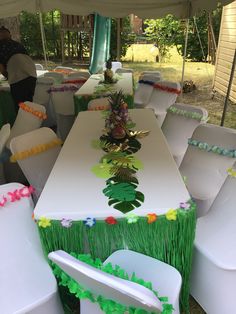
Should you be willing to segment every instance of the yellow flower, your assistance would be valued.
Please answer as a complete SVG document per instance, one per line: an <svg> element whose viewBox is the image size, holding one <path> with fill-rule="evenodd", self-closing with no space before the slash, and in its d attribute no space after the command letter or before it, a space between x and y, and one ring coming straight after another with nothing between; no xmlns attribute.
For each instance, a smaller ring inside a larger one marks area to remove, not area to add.
<svg viewBox="0 0 236 314"><path fill-rule="evenodd" d="M177 218L177 211L175 209L171 208L171 210L170 208L166 214L166 219L169 220L176 220Z"/></svg>
<svg viewBox="0 0 236 314"><path fill-rule="evenodd" d="M44 228L49 227L51 226L51 222L50 219L49 219L45 217L40 217L39 222L38 220L38 224L39 226Z"/></svg>
<svg viewBox="0 0 236 314"><path fill-rule="evenodd" d="M235 170L232 168L228 168L227 171L230 176L235 177L236 177L236 170Z"/></svg>

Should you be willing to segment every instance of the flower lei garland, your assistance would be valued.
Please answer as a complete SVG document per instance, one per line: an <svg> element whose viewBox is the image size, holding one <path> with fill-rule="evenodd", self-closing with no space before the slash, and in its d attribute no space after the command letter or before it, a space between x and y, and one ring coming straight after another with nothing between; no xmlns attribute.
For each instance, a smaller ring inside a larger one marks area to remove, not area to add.
<svg viewBox="0 0 236 314"><path fill-rule="evenodd" d="M228 168L227 171L228 175L232 177L236 178L236 170L232 168Z"/></svg>
<svg viewBox="0 0 236 314"><path fill-rule="evenodd" d="M78 89L78 87L71 85L73 86L68 86L67 85L60 87L52 86L48 91L49 93L54 92L65 92L69 91L76 92Z"/></svg>
<svg viewBox="0 0 236 314"><path fill-rule="evenodd" d="M202 150L204 150L208 152L211 152L228 157L235 158L236 158L236 149L227 149L220 147L216 145L209 145L208 143L199 141L198 140L190 139L188 140L188 144L196 147Z"/></svg>
<svg viewBox="0 0 236 314"><path fill-rule="evenodd" d="M61 285L68 288L71 294L74 294L78 298L91 300L89 301L98 303L102 311L108 314L111 313L115 313L146 314L151 313L144 310L133 307L129 307L121 304L115 301L104 298L102 295L96 296L89 290L82 286L59 267L59 266L52 262L50 262L53 270L54 275L59 279L59 285ZM172 314L174 309L172 305L168 303L168 297L159 297L157 292L153 290L151 282L146 282L142 279L136 277L134 273L129 277L125 270L124 270L117 265L116 264L114 268L111 263L104 265L100 259L93 260L89 254L82 254L70 253L72 256L85 263L104 272L112 275L116 277L131 281L141 285L150 290L154 293L161 302L163 307L162 314Z"/></svg>
<svg viewBox="0 0 236 314"><path fill-rule="evenodd" d="M206 121L206 116L204 119L203 115L197 112L190 112L186 110L182 109L179 109L177 108L173 105L167 109L167 112L169 112L173 114L180 115L184 117L194 119L202 122L205 121Z"/></svg>
<svg viewBox="0 0 236 314"><path fill-rule="evenodd" d="M22 102L20 104L19 102L19 107L23 110L29 113L30 113L35 116L41 120L45 120L47 119L47 115L44 113L40 111L35 110L26 104Z"/></svg>
<svg viewBox="0 0 236 314"><path fill-rule="evenodd" d="M26 197L30 197L33 192L34 192L34 188L31 186L28 187L26 186L23 187L15 190L11 192L10 191L5 194L0 196L0 207L4 207L8 202L14 202L18 201L22 198Z"/></svg>
<svg viewBox="0 0 236 314"><path fill-rule="evenodd" d="M48 71L52 73L54 72L59 73L63 73L61 74L67 75L71 73L74 73L75 71L67 69L55 69L52 71Z"/></svg>
<svg viewBox="0 0 236 314"><path fill-rule="evenodd" d="M164 216L169 221L176 221L178 216L178 213L181 213L190 210L195 210L196 208L196 203L191 200L188 201L179 203L179 208L175 209L171 208L163 215L158 215L154 213L149 213L145 216L139 216L133 213L129 213L124 215L124 217L126 220L127 224L132 224L137 223L140 218L146 218L146 223L150 225L158 221L159 217ZM38 220L34 221L38 224L39 227L44 228L51 227L51 219L47 218L48 217L41 216ZM91 217L87 217L83 222L85 226L91 228L95 226L97 222L96 218ZM60 222L62 227L65 228L71 228L73 224L73 219L63 218ZM119 224L119 219L116 218L112 216L109 216L104 219L105 223L112 226L113 225Z"/></svg>
<svg viewBox="0 0 236 314"><path fill-rule="evenodd" d="M14 154L10 157L10 161L12 162L16 162L17 160L21 160L38 154L46 151L56 146L62 145L63 142L58 138L55 139L47 143L38 145L27 150Z"/></svg>
<svg viewBox="0 0 236 314"><path fill-rule="evenodd" d="M178 94L178 96L181 92L181 90L179 89L174 88L160 84L156 83L152 81L146 80L139 80L138 83L145 84L152 86L153 86L153 88L161 90L166 92Z"/></svg>

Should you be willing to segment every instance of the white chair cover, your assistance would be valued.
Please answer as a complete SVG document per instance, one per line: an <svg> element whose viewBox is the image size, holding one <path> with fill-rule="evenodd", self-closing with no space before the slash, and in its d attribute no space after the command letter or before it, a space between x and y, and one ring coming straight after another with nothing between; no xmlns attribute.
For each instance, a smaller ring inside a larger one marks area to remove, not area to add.
<svg viewBox="0 0 236 314"><path fill-rule="evenodd" d="M146 288L138 284L118 278L114 276L103 272L75 259L68 254L62 251L57 251L49 253L49 258L59 265L62 269L79 283L92 291L94 295L101 295L108 299L111 299L128 306L133 306L144 309L149 312L159 313L162 309L162 305L153 292ZM138 277L152 282L154 290L158 290L160 296L168 296L168 302L172 304L175 309L174 313L179 313L179 294L181 286L181 277L179 273L175 268L148 256L128 250L119 250L112 254L103 264L111 263L113 265L118 265L127 272L130 276L134 273ZM81 300L81 314L96 314L103 313L97 304L85 300ZM153 273L156 277L156 282L154 282Z"/></svg>
<svg viewBox="0 0 236 314"><path fill-rule="evenodd" d="M67 70L72 71L76 70L71 67L59 66L58 66L54 68L56 69L54 70L60 69L58 70L62 69L60 70Z"/></svg>
<svg viewBox="0 0 236 314"><path fill-rule="evenodd" d="M44 151L20 160L16 160L22 170L29 183L35 188L36 199L39 197L56 160L62 146L58 145ZM49 143L57 138L56 134L49 128L44 127L39 129L32 131L12 139L10 145L10 149L13 155L21 152L29 150L36 146L43 145Z"/></svg>
<svg viewBox="0 0 236 314"><path fill-rule="evenodd" d="M110 108L109 99L108 97L103 97L101 98L97 98L89 101L88 106L88 110L108 110Z"/></svg>
<svg viewBox="0 0 236 314"><path fill-rule="evenodd" d="M148 103L152 94L153 90L153 86L151 85L146 84L142 83L138 83L137 86L137 87L134 93L134 106L137 108L144 108Z"/></svg>
<svg viewBox="0 0 236 314"><path fill-rule="evenodd" d="M30 313L39 314L45 313L56 314L60 314L64 313L57 291L57 283L47 262L43 254L36 225L32 218L33 208L31 197L23 197L18 200L11 202L7 193L15 191L25 187L18 183L10 183L0 186L0 200L4 195L9 199L0 210L0 242L1 252L0 275L0 306L2 314L11 314L15 313L20 314Z"/></svg>
<svg viewBox="0 0 236 314"><path fill-rule="evenodd" d="M197 222L195 244L191 282L191 294L204 309L209 314L235 313L236 305L235 290L236 292L236 210L236 177L232 177L228 176L215 200L206 216L199 218ZM236 175L236 162L234 165Z"/></svg>
<svg viewBox="0 0 236 314"><path fill-rule="evenodd" d="M189 145L179 168L182 175L186 177L186 184L189 192L197 203L197 213L198 217L203 216L207 213L227 176L226 169L232 166L235 160L235 158L225 156L215 153L202 150L195 146ZM210 124L202 124L197 127L193 133L192 139L211 145L215 145L227 149L236 149L236 130L231 129Z"/></svg>
<svg viewBox="0 0 236 314"><path fill-rule="evenodd" d="M35 64L36 71L37 70L44 70L44 68L42 64Z"/></svg>
<svg viewBox="0 0 236 314"><path fill-rule="evenodd" d="M153 73L155 74L148 73L150 74L144 74L140 75L139 80L144 80L151 81L155 83L161 81L161 76L158 74Z"/></svg>
<svg viewBox="0 0 236 314"><path fill-rule="evenodd" d="M148 102L146 107L154 110L157 117L158 122L161 127L163 125L162 124L166 115L166 111L170 106L174 104L177 98L178 94L176 93L165 91L155 88L154 88L151 96L149 102ZM156 82L165 88L171 88L175 89L179 91L181 90L180 85L180 84L176 82L164 81L158 81L160 82Z"/></svg>
<svg viewBox="0 0 236 314"><path fill-rule="evenodd" d="M170 150L178 166L180 165L188 146L188 140L192 135L195 129L199 124L207 121L208 113L205 109L200 107L192 106L185 104L176 103L173 107L174 110L179 111L175 113L167 110L167 113L161 128L164 134L170 148ZM201 115L203 120L191 118L188 114L192 114L196 114L200 117ZM188 115L181 115L180 112L186 112Z"/></svg>
<svg viewBox="0 0 236 314"><path fill-rule="evenodd" d="M11 129L10 135L6 145L9 150L10 146L10 143L11 139L22 134L26 133L39 128L42 124L43 120L38 117L35 115L20 108L19 109L19 110L15 121ZM24 103L33 110L41 112L45 114L46 110L44 106L31 102L27 101Z"/></svg>
<svg viewBox="0 0 236 314"><path fill-rule="evenodd" d="M75 86L79 89L87 80L88 79L84 76L82 76L77 74L73 77L74 76L69 76L61 83L64 84L72 84L77 85ZM75 74L74 72L73 74Z"/></svg>
<svg viewBox="0 0 236 314"><path fill-rule="evenodd" d="M72 73L69 73L67 77L69 79L67 80L72 79L78 79L76 78L80 79L82 77L88 79L90 77L90 73L88 71L84 71L80 70L82 71L76 71Z"/></svg>
<svg viewBox="0 0 236 314"><path fill-rule="evenodd" d="M57 127L57 133L60 138L61 138L64 142L73 124L75 119L74 106L74 94L78 89L78 87L74 84L57 84L59 85L54 85L53 89L51 90L51 97L54 110L56 115ZM53 91L54 87L56 91ZM69 90L63 90L64 88Z"/></svg>
<svg viewBox="0 0 236 314"><path fill-rule="evenodd" d="M59 84L64 80L64 75L62 73L56 72L50 71L52 72L48 72L44 74L44 77L50 77L54 78L55 82Z"/></svg>
<svg viewBox="0 0 236 314"><path fill-rule="evenodd" d="M35 91L33 99L34 102L43 105L46 109L47 118L45 121L44 120L42 125L45 126L51 127L56 125L56 119L54 110L52 106L51 99L49 91L51 86L53 85L55 81L54 78L50 77L40 77L37 79Z"/></svg>
<svg viewBox="0 0 236 314"><path fill-rule="evenodd" d="M3 125L1 129L0 130L0 185L6 183L4 171L3 162L1 159L3 159L4 156L3 155L5 146L8 139L10 135L10 124L8 123L4 125Z"/></svg>

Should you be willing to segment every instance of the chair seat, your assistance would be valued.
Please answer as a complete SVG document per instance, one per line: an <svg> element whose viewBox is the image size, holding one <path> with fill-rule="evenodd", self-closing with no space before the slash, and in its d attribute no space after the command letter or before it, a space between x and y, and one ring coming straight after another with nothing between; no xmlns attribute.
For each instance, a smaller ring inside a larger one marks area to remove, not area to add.
<svg viewBox="0 0 236 314"><path fill-rule="evenodd" d="M216 265L220 268L227 270L236 270L236 216L225 217L224 209L222 206L222 212L221 216L218 212L218 219L211 219L210 213L206 216L198 219L196 232L195 245L197 249Z"/></svg>

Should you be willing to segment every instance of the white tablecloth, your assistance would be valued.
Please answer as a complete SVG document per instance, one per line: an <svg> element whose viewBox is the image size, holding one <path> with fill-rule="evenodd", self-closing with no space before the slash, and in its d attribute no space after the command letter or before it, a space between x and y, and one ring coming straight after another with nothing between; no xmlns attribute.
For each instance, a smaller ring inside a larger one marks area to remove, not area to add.
<svg viewBox="0 0 236 314"><path fill-rule="evenodd" d="M113 208L108 206L108 198L104 195L102 191L106 186L105 179L98 178L90 169L98 163L100 159L105 153L100 149L96 149L92 147L91 142L97 139L101 136L104 123L101 112L86 111L80 112L64 144L35 209L35 218L38 219L43 216L53 219L59 220L66 217L75 220L82 220L87 217L102 218L110 216L119 217L123 217L123 213ZM150 135L139 140L143 147L134 155L143 162L144 169L137 172L139 183L137 190L142 192L145 196L145 200L142 206L132 211L140 216L150 213L162 214L167 212L171 208L178 209L180 202L188 201L190 197L180 174L168 148L167 144L161 130L158 125L153 111L149 109L131 109L130 114L131 118L136 124L135 130L150 130Z"/></svg>
<svg viewBox="0 0 236 314"><path fill-rule="evenodd" d="M124 95L133 95L133 78L132 73L122 73L124 74L119 74L117 83L113 84L112 85L112 91L117 91L122 90ZM83 85L75 94L75 96L93 95L96 91L96 89L99 85L99 82L103 80L103 75L95 74L90 76L90 77Z"/></svg>

